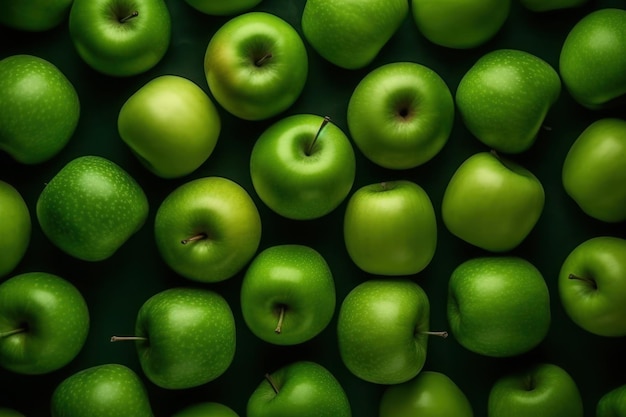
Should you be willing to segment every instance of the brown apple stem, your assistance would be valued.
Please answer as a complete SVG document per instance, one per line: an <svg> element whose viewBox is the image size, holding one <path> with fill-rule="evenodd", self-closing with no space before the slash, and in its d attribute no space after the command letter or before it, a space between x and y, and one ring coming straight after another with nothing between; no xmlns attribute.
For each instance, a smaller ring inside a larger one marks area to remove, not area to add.
<svg viewBox="0 0 626 417"><path fill-rule="evenodd" d="M6 337L25 332L27 330L24 328L18 328L9 331L0 333L0 339Z"/></svg>
<svg viewBox="0 0 626 417"><path fill-rule="evenodd" d="M205 233L200 233L196 235L195 235L181 241L181 244L185 245L189 243L201 240L208 238L208 235Z"/></svg>
<svg viewBox="0 0 626 417"><path fill-rule="evenodd" d="M597 285L596 281L590 278L585 277L581 277L574 274L569 274L568 278L571 279L573 279L583 281L593 286L593 288L597 289Z"/></svg>
<svg viewBox="0 0 626 417"><path fill-rule="evenodd" d="M111 342L126 341L144 341L148 339L146 337L134 336L112 336L110 340Z"/></svg>
<svg viewBox="0 0 626 417"><path fill-rule="evenodd" d="M284 322L285 310L286 310L284 306L281 306L280 309L278 321L277 326L274 331L276 332L274 333L280 334L282 330L283 320Z"/></svg>
<svg viewBox="0 0 626 417"><path fill-rule="evenodd" d="M433 336L443 337L441 338L447 338L448 336L448 332L446 331L427 331L423 332L420 333Z"/></svg>
<svg viewBox="0 0 626 417"><path fill-rule="evenodd" d="M310 156L313 150L313 148L323 129L331 120L329 116L325 116L310 145L307 150L306 155Z"/></svg>
<svg viewBox="0 0 626 417"><path fill-rule="evenodd" d="M276 394L280 393L276 385L272 379L270 374L266 372L265 377L265 378L268 382Z"/></svg>
<svg viewBox="0 0 626 417"><path fill-rule="evenodd" d="M259 67L263 66L266 62L272 58L273 56L271 52L268 52L260 58L255 61L255 66Z"/></svg>
<svg viewBox="0 0 626 417"><path fill-rule="evenodd" d="M125 17L119 19L119 23L125 23L130 20L137 17L139 13L137 12L139 11L133 11L132 13Z"/></svg>

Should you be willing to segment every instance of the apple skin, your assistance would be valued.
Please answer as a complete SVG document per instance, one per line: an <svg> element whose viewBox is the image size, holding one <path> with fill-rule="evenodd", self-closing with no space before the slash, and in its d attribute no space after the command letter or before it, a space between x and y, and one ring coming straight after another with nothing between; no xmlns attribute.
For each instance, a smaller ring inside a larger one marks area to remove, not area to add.
<svg viewBox="0 0 626 417"><path fill-rule="evenodd" d="M0 252L2 256L0 259L0 277L5 276L14 270L23 258L29 246L32 232L32 223L29 209L27 205L19 191L9 183L0 180L0 219L4 219L0 224Z"/></svg>
<svg viewBox="0 0 626 417"><path fill-rule="evenodd" d="M242 270L255 255L260 243L262 230L261 217L253 200L244 188L230 179L221 177L204 177L189 181L179 186L166 197L157 210L154 225L156 243L160 254L167 265L180 275L190 280L202 282L219 282L230 278Z"/></svg>
<svg viewBox="0 0 626 417"><path fill-rule="evenodd" d="M97 417L154 417L146 388L138 375L132 369L120 364L108 363L80 370L61 381L54 390L51 399L51 417L80 417L84 416Z"/></svg>
<svg viewBox="0 0 626 417"><path fill-rule="evenodd" d="M599 236L587 240L581 243L573 249L563 262L559 275L558 282L559 294L563 308L572 321L585 330L597 335L609 337L620 337L626 335L626 240L617 237L607 236Z"/></svg>
<svg viewBox="0 0 626 417"><path fill-rule="evenodd" d="M57 66L47 60L32 55L20 54L10 56L0 60L0 149L6 152L17 161L24 164L38 164L49 160L60 152L72 138L80 117L80 101L76 90L71 82Z"/></svg>
<svg viewBox="0 0 626 417"><path fill-rule="evenodd" d="M547 12L578 7L585 4L589 1L587 0L525 0L520 0L520 4L527 9L534 12Z"/></svg>
<svg viewBox="0 0 626 417"><path fill-rule="evenodd" d="M294 345L310 340L327 327L335 312L336 296L333 275L326 261L319 252L308 246L293 244L287 244L270 247L264 250L255 257L248 268L242 282L240 300L244 320L251 331L258 337L267 342L279 345Z"/></svg>
<svg viewBox="0 0 626 417"><path fill-rule="evenodd" d="M626 94L626 10L614 8L605 8L591 12L577 22L567 35L560 51L559 64L559 71L566 89L577 102L586 108L593 110L616 107L622 102Z"/></svg>
<svg viewBox="0 0 626 417"><path fill-rule="evenodd" d="M609 391L602 395L597 404L595 417L626 417L626 385L621 385Z"/></svg>
<svg viewBox="0 0 626 417"><path fill-rule="evenodd" d="M305 45L295 28L278 16L263 12L248 12L232 18L216 31L210 40L205 52L204 63L204 70L209 89L217 102L227 111L238 118L255 121L262 120L278 115L292 106L301 94L308 76L308 57Z"/></svg>
<svg viewBox="0 0 626 417"><path fill-rule="evenodd" d="M370 64L397 31L409 14L409 2L405 0L378 0L364 2L360 0L306 0L301 19L301 26L305 39L322 58L339 67L351 70L363 68Z"/></svg>
<svg viewBox="0 0 626 417"><path fill-rule="evenodd" d="M106 75L117 77L128 77L144 73L158 64L165 55L169 47L171 35L171 19L165 0L135 0L131 1L101 0L74 0L69 14L69 31L72 42L79 56L93 69ZM132 18L134 12L138 13Z"/></svg>
<svg viewBox="0 0 626 417"><path fill-rule="evenodd" d="M399 276L415 274L426 268L434 256L437 245L437 223L434 208L426 191L416 183L406 179L365 185L354 192L348 201L344 214L343 233L345 246L350 258L359 268L368 273L387 276Z"/></svg>
<svg viewBox="0 0 626 417"><path fill-rule="evenodd" d="M548 363L539 363L524 369L502 376L493 385L488 396L488 417L525 417L531 415L542 417L583 417L583 403L581 395L576 383L570 374L562 368L556 365Z"/></svg>
<svg viewBox="0 0 626 417"><path fill-rule="evenodd" d="M368 382L389 385L405 382L415 377L425 364L429 331L430 304L427 295L419 285L407 279L397 279L385 278L367 280L353 288L343 300L338 316L337 329L337 337L340 355L345 366L356 376Z"/></svg>
<svg viewBox="0 0 626 417"><path fill-rule="evenodd" d="M500 358L517 356L527 352L539 345L548 333L551 322L549 290L541 273L534 265L522 258L510 256L488 256L469 259L455 268L449 280L448 289L447 316L451 332L460 345L473 352L484 356Z"/></svg>
<svg viewBox="0 0 626 417"><path fill-rule="evenodd" d="M217 16L226 16L238 14L248 11L257 5L261 3L262 0L231 0L227 1L221 0L185 0L191 7L205 14Z"/></svg>
<svg viewBox="0 0 626 417"><path fill-rule="evenodd" d="M0 285L0 366L19 374L34 375L46 374L58 370L72 361L82 349L89 331L90 319L87 303L77 288L68 281L58 276L43 272L28 272L5 280Z"/></svg>
<svg viewBox="0 0 626 417"><path fill-rule="evenodd" d="M450 48L461 49L474 48L484 44L491 39L498 33L509 17L511 6L511 0L475 0L471 1L447 0L411 0L411 7L413 19L422 35L434 44Z"/></svg>
<svg viewBox="0 0 626 417"><path fill-rule="evenodd" d="M239 415L228 406L214 402L203 402L201 403L197 403L186 407L172 415L172 417L239 417Z"/></svg>
<svg viewBox="0 0 626 417"><path fill-rule="evenodd" d="M0 3L0 24L22 31L37 32L43 32L54 28L60 25L68 16L73 0L23 0L19 1L3 0Z"/></svg>
<svg viewBox="0 0 626 417"><path fill-rule="evenodd" d="M443 222L451 233L466 242L483 249L493 252L505 252L514 249L525 239L535 226L543 211L545 200L545 193L542 185L538 178L525 168L514 162L491 152L480 152L471 156L462 163L452 176L444 192L441 209Z"/></svg>
<svg viewBox="0 0 626 417"><path fill-rule="evenodd" d="M441 372L429 371L422 371L414 378L404 383L390 386L386 388L380 400L379 417L397 417L418 416L422 415L430 417L473 417L473 412L471 404L465 394L451 378Z"/></svg>
<svg viewBox="0 0 626 417"><path fill-rule="evenodd" d="M446 144L451 133L455 110L452 95L444 80L433 70L420 64L409 62L395 62L378 67L367 74L359 83L350 97L347 112L347 123L352 138L358 148L369 160L382 167L392 169L410 169L423 164L432 159Z"/></svg>
<svg viewBox="0 0 626 417"><path fill-rule="evenodd" d="M120 110L117 123L120 136L146 168L156 175L163 178L177 178L190 174L202 165L212 153L217 143L221 128L220 116L214 104L205 92L194 82L184 77L172 75L162 75L151 80L129 97Z"/></svg>
<svg viewBox="0 0 626 417"><path fill-rule="evenodd" d="M356 163L355 154L350 141L341 129L321 116L310 114L297 114L282 119L269 126L260 136L255 143L250 158L250 174L255 191L263 202L276 213L286 218L298 220L309 220L322 217L336 209L344 201L351 189L356 175Z"/></svg>
<svg viewBox="0 0 626 417"><path fill-rule="evenodd" d="M36 215L42 231L53 244L66 253L78 259L93 262L108 259L134 234L143 226L148 214L149 205L147 197L140 185L128 173L115 163L103 157L91 155L84 155L71 160L50 180L40 194L36 204Z"/></svg>
<svg viewBox="0 0 626 417"><path fill-rule="evenodd" d="M340 383L329 370L317 363L309 361L297 361L286 365L268 375L258 386L249 397L246 417L351 417L351 407L347 396Z"/></svg>
<svg viewBox="0 0 626 417"><path fill-rule="evenodd" d="M562 180L563 186L568 195L575 201L584 213L600 221L615 223L626 220L626 190L623 186L626 181L626 120L614 118L603 118L593 122L579 135L570 148L563 163L562 172Z"/></svg>
<svg viewBox="0 0 626 417"><path fill-rule="evenodd" d="M467 129L482 143L499 152L512 154L524 152L533 145L549 111L557 100L561 92L561 81L559 75L553 67L541 58L524 51L512 49L497 49L489 52L480 57L465 74L458 85L455 98L458 110Z"/></svg>

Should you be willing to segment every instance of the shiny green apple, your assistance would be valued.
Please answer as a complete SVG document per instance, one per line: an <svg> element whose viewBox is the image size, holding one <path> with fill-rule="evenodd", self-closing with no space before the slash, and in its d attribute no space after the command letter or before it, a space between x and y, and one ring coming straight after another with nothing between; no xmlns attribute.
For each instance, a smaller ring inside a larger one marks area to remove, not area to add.
<svg viewBox="0 0 626 417"><path fill-rule="evenodd" d="M603 394L598 401L596 408L596 417L626 417L626 384L616 387Z"/></svg>
<svg viewBox="0 0 626 417"><path fill-rule="evenodd" d="M27 205L19 191L9 183L0 180L0 219L3 219L0 223L0 252L2 256L0 259L0 278L12 272L23 258L29 246L31 238L32 226L30 211Z"/></svg>

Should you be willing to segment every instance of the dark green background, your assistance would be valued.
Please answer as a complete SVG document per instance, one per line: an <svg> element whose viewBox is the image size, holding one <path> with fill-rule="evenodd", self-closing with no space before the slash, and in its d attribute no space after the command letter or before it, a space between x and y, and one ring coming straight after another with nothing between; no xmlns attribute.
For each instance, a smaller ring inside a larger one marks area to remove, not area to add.
<svg viewBox="0 0 626 417"><path fill-rule="evenodd" d="M111 334L132 334L137 310L150 295L173 286L196 285L174 274L160 259L153 240L153 222L156 209L165 196L177 186L194 178L213 175L227 176L245 187L256 201L264 222L261 249L277 244L294 243L310 245L322 253L332 267L340 302L351 288L370 277L352 265L343 245L342 228L343 204L329 216L313 221L292 221L281 218L266 208L253 191L248 169L250 151L255 140L269 124L288 114L309 113L328 115L347 133L346 108L352 90L365 74L386 62L407 61L419 62L439 72L454 93L462 76L482 54L497 48L517 48L533 53L557 67L560 48L570 28L590 10L607 7L626 8L624 0L596 0L579 9L540 14L526 11L514 0L510 18L495 39L474 50L458 51L432 45L419 34L410 16L372 64L362 70L342 70L324 61L309 47L310 69L308 82L299 100L285 114L267 121L243 123L220 109L224 126L217 147L208 161L192 175L176 180L163 180L149 173L136 161L117 134L116 121L119 108L131 94L156 75L174 74L190 78L208 92L201 62L210 37L228 18L203 15L180 0L167 0L173 22L173 38L168 52L162 62L145 74L122 79L103 76L82 63L72 45L66 24L45 33L26 33L0 28L0 57L21 53L38 55L56 64L75 85L82 103L81 121L69 145L56 157L41 165L27 166L15 162L5 154L0 154L0 178L14 185L22 193L33 214L32 241L24 260L11 275L32 271L56 273L77 285L89 303L92 321L89 337L80 355L65 368L44 376L23 376L0 370L0 406L11 406L30 416L47 416L51 392L62 379L85 367L112 362L123 363L141 373L133 344L109 344ZM563 313L555 286L561 263L573 248L586 239L601 235L625 236L625 224L605 224L585 216L562 190L560 171L566 152L579 133L591 122L605 116L625 117L624 109L590 112L574 102L565 90L545 121L552 130L544 130L531 150L513 158L536 174L546 190L546 207L533 233L511 253L528 259L542 271L551 290L553 321L549 335L538 348L518 358L496 359L479 356L464 349L453 339L431 338L425 369L443 372L452 378L471 400L476 416L485 416L488 391L496 378L514 369L540 361L556 363L571 373L583 394L587 416L593 416L598 397L613 387L626 383L625 339L596 337L576 327ZM147 192L152 206L147 223L111 259L97 263L80 262L59 251L43 236L34 216L34 206L43 185L67 162L86 153L110 158L134 176ZM238 322L238 345L234 363L222 377L199 388L177 391L163 390L145 380L156 416L167 416L186 405L203 400L220 401L244 416L247 399L266 373L294 360L313 359L331 370L347 391L355 417L375 417L383 387L357 379L340 363L335 336L336 317L321 335L307 343L292 347L274 347L255 338L242 321L238 298L242 273L223 283L203 286L220 292L228 299ZM411 179L427 190L439 215L444 187L459 164L473 153L486 149L466 131L458 115L449 142L439 155L421 167L404 171L391 171L374 166L357 151L357 177L353 189L374 182L393 179ZM432 263L421 273L411 278L424 287L431 301L431 329L447 329L445 314L447 282L452 270L465 259L486 254L453 237L440 222L438 248ZM300 19L305 0L265 0L255 10L274 12L301 32Z"/></svg>

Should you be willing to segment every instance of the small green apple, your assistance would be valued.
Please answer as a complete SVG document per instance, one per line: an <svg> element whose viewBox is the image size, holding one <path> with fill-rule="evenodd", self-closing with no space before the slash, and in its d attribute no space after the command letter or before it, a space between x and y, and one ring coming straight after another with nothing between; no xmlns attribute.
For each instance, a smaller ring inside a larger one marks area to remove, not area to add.
<svg viewBox="0 0 626 417"><path fill-rule="evenodd" d="M626 417L626 384L612 389L601 396L596 406L596 412L595 417Z"/></svg>
<svg viewBox="0 0 626 417"><path fill-rule="evenodd" d="M205 14L211 15L224 16L239 14L248 11L263 1L261 0L231 0L227 1L221 0L185 0L187 4L188 4L195 9Z"/></svg>
<svg viewBox="0 0 626 417"><path fill-rule="evenodd" d="M180 410L171 416L173 417L239 417L239 415L229 407L220 403L212 402L202 402L200 403L192 404Z"/></svg>
<svg viewBox="0 0 626 417"><path fill-rule="evenodd" d="M0 278L12 272L23 258L30 244L32 228L31 218L29 209L20 192L7 182L0 180L0 218L3 222L0 222L0 252L2 256L0 259Z"/></svg>
<svg viewBox="0 0 626 417"><path fill-rule="evenodd" d="M73 0L22 0L18 1L8 0L0 0L0 23L7 26L18 30L36 32L41 32L49 30L59 26L67 19Z"/></svg>

